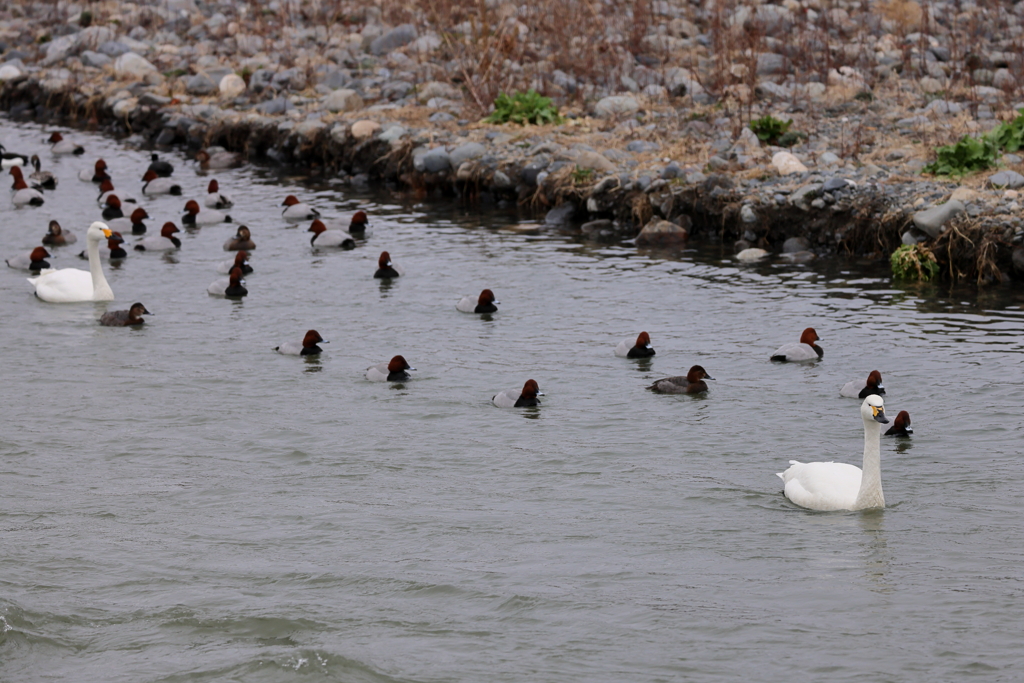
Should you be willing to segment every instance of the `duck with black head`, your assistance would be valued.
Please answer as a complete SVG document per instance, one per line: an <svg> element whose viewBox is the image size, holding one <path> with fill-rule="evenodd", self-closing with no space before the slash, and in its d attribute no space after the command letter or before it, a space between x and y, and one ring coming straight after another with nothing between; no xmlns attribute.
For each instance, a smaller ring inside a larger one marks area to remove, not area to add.
<svg viewBox="0 0 1024 683"><path fill-rule="evenodd" d="M6 260L8 267L37 273L44 269L50 268L50 263L44 259L53 257L44 247L39 246L28 252L13 257Z"/></svg>
<svg viewBox="0 0 1024 683"><path fill-rule="evenodd" d="M814 328L806 328L802 333L799 342L785 344L770 356L770 360L777 362L801 362L816 361L823 357L823 349L814 342L821 341Z"/></svg>
<svg viewBox="0 0 1024 683"><path fill-rule="evenodd" d="M319 355L323 350L317 345L320 343L329 343L315 330L312 329L307 331L301 342L295 341L288 341L273 349L284 355L312 356Z"/></svg>
<svg viewBox="0 0 1024 683"><path fill-rule="evenodd" d="M458 311L466 313L483 314L497 313L500 302L496 300L494 293L489 289L484 289L477 297L465 296L458 302L456 307Z"/></svg>
<svg viewBox="0 0 1024 683"><path fill-rule="evenodd" d="M140 316L145 315L152 315L141 302L136 302L131 305L129 309L108 312L102 315L99 321L102 326L118 326L122 327L143 325L146 321Z"/></svg>
<svg viewBox="0 0 1024 683"><path fill-rule="evenodd" d="M166 222L162 227L159 235L150 235L135 243L134 248L137 251L150 251L154 252L175 250L181 248L181 241L173 235L181 231L171 222Z"/></svg>
<svg viewBox="0 0 1024 683"><path fill-rule="evenodd" d="M893 422L893 425L885 432L885 436L899 436L908 437L913 434L913 429L911 426L911 420L908 411L902 410L897 415Z"/></svg>
<svg viewBox="0 0 1024 683"><path fill-rule="evenodd" d="M620 342L616 347L614 352L617 357L632 358L648 358L655 355L648 332L642 331L635 340L635 342L631 339L626 339Z"/></svg>
<svg viewBox="0 0 1024 683"><path fill-rule="evenodd" d="M399 277L405 274L404 268L392 261L389 252L383 251L378 260L378 268L374 275L374 278L381 279L390 279Z"/></svg>
<svg viewBox="0 0 1024 683"><path fill-rule="evenodd" d="M4 146L0 143L0 167L5 168L10 168L14 166L26 166L29 162L28 156L21 154L8 152Z"/></svg>
<svg viewBox="0 0 1024 683"><path fill-rule="evenodd" d="M366 379L376 382L399 382L411 379L411 376L407 372L416 371L416 368L411 367L402 355L396 355L389 361L380 363L367 369L366 374Z"/></svg>
<svg viewBox="0 0 1024 683"><path fill-rule="evenodd" d="M872 394L880 395L885 395L885 390L882 382L882 378L878 370L874 370L869 373L866 381L851 381L846 383L840 390L840 396L850 398L856 398L863 399Z"/></svg>
<svg viewBox="0 0 1024 683"><path fill-rule="evenodd" d="M153 171L158 177L168 177L173 174L174 168L172 164L166 161L160 159L158 153L151 153L151 162L146 171Z"/></svg>
<svg viewBox="0 0 1024 683"><path fill-rule="evenodd" d="M704 380L714 380L701 365L694 365L689 370L686 376L675 376L656 380L648 389L657 393L678 394L688 394L692 395L701 394L709 391L709 387Z"/></svg>
<svg viewBox="0 0 1024 683"><path fill-rule="evenodd" d="M42 244L49 246L64 246L74 244L77 240L77 236L69 230L63 229L61 225L55 220L51 220L48 225L47 233L42 238Z"/></svg>
<svg viewBox="0 0 1024 683"><path fill-rule="evenodd" d="M541 405L541 401L537 397L545 395L539 389L538 383L532 379L528 379L525 383L522 389L510 389L499 392L492 397L492 402L496 407L505 408L533 407Z"/></svg>

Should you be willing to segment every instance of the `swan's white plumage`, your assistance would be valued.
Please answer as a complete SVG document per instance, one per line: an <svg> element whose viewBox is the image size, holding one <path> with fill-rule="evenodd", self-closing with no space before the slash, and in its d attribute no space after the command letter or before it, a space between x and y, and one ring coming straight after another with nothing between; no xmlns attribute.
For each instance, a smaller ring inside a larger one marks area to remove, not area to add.
<svg viewBox="0 0 1024 683"><path fill-rule="evenodd" d="M99 243L110 236L111 232L103 222L93 222L87 232L87 249L90 271L85 271L71 268L59 269L49 269L42 271L39 277L27 279L35 288L36 296L45 301L57 303L65 303L89 301L109 301L114 299L114 295L104 275L99 254Z"/></svg>
<svg viewBox="0 0 1024 683"><path fill-rule="evenodd" d="M880 474L880 448L881 420L886 423L882 398L872 394L862 402L861 413L865 432L863 469L845 463L827 462L802 463L792 459L786 471L776 474L784 481L784 493L787 498L799 506L819 511L856 510L885 506Z"/></svg>

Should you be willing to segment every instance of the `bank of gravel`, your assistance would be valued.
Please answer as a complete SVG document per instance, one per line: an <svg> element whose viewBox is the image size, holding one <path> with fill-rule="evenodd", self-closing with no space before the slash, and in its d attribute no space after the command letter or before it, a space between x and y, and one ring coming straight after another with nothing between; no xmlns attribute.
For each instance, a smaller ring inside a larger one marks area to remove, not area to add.
<svg viewBox="0 0 1024 683"><path fill-rule="evenodd" d="M1006 91L971 91L972 102L923 96L917 83L897 75L869 89L856 70L837 71L836 83L791 83L785 75L765 73L742 108L735 107L735 90L711 94L691 70L668 66L640 90L632 76L622 76L617 84L586 83L582 76L571 76L587 96L571 98L553 77L552 90L568 117L562 124L539 127L484 124L469 101L475 90L423 66L438 49L429 26L388 26L370 11L339 35L282 22L279 40L246 32L246 19L230 6L177 1L120 5L116 23L81 27L81 7L57 3L57 17L7 16L0 23L0 105L12 119L97 129L155 146L218 147L245 153L251 160L294 165L363 186L385 182L426 195L443 194L481 202L516 202L532 207L548 226L577 226L588 239L670 248L696 238L767 250L769 257L799 260L840 253L886 258L899 244L922 243L935 251L945 277L988 283L1024 276L1024 222L1020 217L1021 158L1006 154L1001 170L958 183L921 177L930 142L946 127L979 132L1014 111ZM791 119L805 137L790 149L764 146L743 123L763 111ZM44 29L50 42L37 42Z"/></svg>

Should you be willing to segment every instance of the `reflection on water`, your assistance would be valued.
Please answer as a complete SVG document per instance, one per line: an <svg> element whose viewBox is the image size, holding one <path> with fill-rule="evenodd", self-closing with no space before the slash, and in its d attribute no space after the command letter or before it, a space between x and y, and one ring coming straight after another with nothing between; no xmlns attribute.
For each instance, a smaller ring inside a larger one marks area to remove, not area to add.
<svg viewBox="0 0 1024 683"><path fill-rule="evenodd" d="M896 589L888 579L894 561L892 552L888 547L885 529L886 510L869 510L858 513L857 518L865 539L860 544L863 550L864 564L864 576L870 590L883 594L892 592Z"/></svg>

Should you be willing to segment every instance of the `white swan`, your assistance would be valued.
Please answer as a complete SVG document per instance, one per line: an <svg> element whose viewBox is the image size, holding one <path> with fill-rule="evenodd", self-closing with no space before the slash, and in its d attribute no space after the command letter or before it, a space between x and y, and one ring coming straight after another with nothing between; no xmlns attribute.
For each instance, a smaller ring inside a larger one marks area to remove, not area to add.
<svg viewBox="0 0 1024 683"><path fill-rule="evenodd" d="M59 303L94 301L109 301L114 299L114 295L103 273L99 251L100 242L110 238L112 233L104 223L98 221L91 224L86 234L89 271L69 268L43 270L39 277L27 279L35 288L36 296L45 301Z"/></svg>
<svg viewBox="0 0 1024 683"><path fill-rule="evenodd" d="M784 493L787 498L799 506L815 510L827 511L881 508L885 506L880 473L880 425L889 422L884 413L883 398L874 394L865 398L860 410L864 425L865 436L864 440L863 469L845 463L825 462L802 463L794 460L790 461L790 467L778 475L784 482Z"/></svg>

